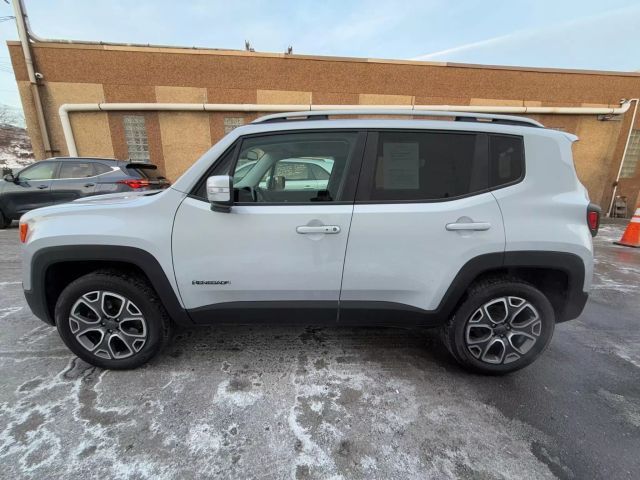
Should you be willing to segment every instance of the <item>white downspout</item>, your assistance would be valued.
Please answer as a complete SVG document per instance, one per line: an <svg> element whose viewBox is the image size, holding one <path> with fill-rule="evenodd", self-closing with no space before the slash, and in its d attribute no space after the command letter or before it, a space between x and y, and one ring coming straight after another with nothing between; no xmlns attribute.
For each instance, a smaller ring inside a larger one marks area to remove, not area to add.
<svg viewBox="0 0 640 480"><path fill-rule="evenodd" d="M45 155L52 152L46 122L43 111L37 79L34 68L29 41L29 37L22 6L21 0L13 0L13 6L18 32L24 56L36 112L37 120L42 140Z"/></svg>
<svg viewBox="0 0 640 480"><path fill-rule="evenodd" d="M635 120L638 108L638 104L639 100L638 98L635 98L627 101L630 106L631 102L635 101L635 106L632 117L625 145L615 181L607 216L611 217L619 180L620 178L624 162L630 141L631 135L635 124Z"/></svg>
<svg viewBox="0 0 640 480"><path fill-rule="evenodd" d="M491 106L417 105L410 106L404 105L320 105L298 104L291 105L253 104L207 104L199 103L195 104L179 103L118 103L64 104L59 107L59 116L61 121L69 156L77 157L78 153L69 117L69 112L116 111L197 111L240 112L288 112L334 110L350 110L365 109L388 110L424 110L484 113L552 114L583 115L613 115L624 114L629 108L629 102L623 102L620 107L536 107L514 106Z"/></svg>

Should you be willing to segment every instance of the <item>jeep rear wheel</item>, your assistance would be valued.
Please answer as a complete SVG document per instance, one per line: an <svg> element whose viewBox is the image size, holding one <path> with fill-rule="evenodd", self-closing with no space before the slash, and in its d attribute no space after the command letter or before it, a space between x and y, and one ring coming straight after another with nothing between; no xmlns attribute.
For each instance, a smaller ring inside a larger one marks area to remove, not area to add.
<svg viewBox="0 0 640 480"><path fill-rule="evenodd" d="M66 287L56 303L55 314L56 325L64 343L79 357L96 366L113 369L128 369L140 366L157 354L170 338L170 321L156 294L144 279L114 271L98 271L79 278Z"/></svg>
<svg viewBox="0 0 640 480"><path fill-rule="evenodd" d="M555 322L554 310L546 296L532 285L516 279L500 278L479 283L471 288L466 299L460 306L443 330L443 338L448 349L460 364L473 371L490 374L504 374L518 370L530 364L538 358L549 344L554 330Z"/></svg>

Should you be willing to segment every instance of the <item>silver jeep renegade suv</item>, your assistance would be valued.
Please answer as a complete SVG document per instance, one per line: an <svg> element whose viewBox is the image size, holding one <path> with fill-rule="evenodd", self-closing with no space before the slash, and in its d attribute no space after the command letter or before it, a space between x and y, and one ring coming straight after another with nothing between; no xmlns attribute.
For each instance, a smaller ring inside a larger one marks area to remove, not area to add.
<svg viewBox="0 0 640 480"><path fill-rule="evenodd" d="M592 237L598 230L599 214L576 175L570 147L577 138L521 117L448 112L361 110L291 113L266 116L225 136L167 190L101 196L32 211L21 218L20 231L24 255L23 280L25 295L34 314L57 328L66 345L85 361L104 368L133 368L155 356L170 337L172 325L275 323L337 325L417 326L441 328L443 341L459 364L476 371L497 374L517 370L533 362L548 346L556 324L579 316L586 302L593 270ZM374 118L377 114L394 115L394 119Z"/></svg>

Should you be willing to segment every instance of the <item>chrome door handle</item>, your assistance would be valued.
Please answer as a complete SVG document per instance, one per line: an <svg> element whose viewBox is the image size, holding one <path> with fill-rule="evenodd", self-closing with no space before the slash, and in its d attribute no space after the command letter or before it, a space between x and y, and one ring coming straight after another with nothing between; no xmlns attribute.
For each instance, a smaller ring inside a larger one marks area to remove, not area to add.
<svg viewBox="0 0 640 480"><path fill-rule="evenodd" d="M48 188L48 185L40 185L36 188L40 189L44 189Z"/></svg>
<svg viewBox="0 0 640 480"><path fill-rule="evenodd" d="M88 183L84 185L85 188L92 187L96 186L95 185L95 183Z"/></svg>
<svg viewBox="0 0 640 480"><path fill-rule="evenodd" d="M336 225L306 226L300 226L296 227L296 232L300 234L312 234L316 233L329 234L336 234L340 232L340 227Z"/></svg>
<svg viewBox="0 0 640 480"><path fill-rule="evenodd" d="M485 231L491 229L491 224L487 222L462 222L458 223L450 223L446 224L446 230L451 231L461 231L465 230L480 231Z"/></svg>

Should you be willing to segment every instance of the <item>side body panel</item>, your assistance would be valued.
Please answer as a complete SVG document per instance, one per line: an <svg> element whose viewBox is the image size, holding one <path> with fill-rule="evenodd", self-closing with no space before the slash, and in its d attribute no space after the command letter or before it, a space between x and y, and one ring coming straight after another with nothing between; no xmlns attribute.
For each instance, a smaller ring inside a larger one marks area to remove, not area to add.
<svg viewBox="0 0 640 480"><path fill-rule="evenodd" d="M31 210L52 204L51 193L51 186L52 180L25 180L14 183L3 181L4 187L0 193L0 208L6 216L12 219L17 219L23 214Z"/></svg>
<svg viewBox="0 0 640 480"><path fill-rule="evenodd" d="M27 241L23 246L23 288L31 291L31 264L33 255L38 251L49 247L87 245L97 245L131 247L146 251L157 260L173 289L177 292L171 255L171 234L175 212L185 195L170 188L154 194L136 193L95 196L75 202L34 210L24 215L20 220L30 225Z"/></svg>
<svg viewBox="0 0 640 480"><path fill-rule="evenodd" d="M330 204L233 206L229 213L213 212L208 203L192 198L186 198L177 212L173 238L174 272L186 309L194 309L232 302L331 302L334 320L337 314L341 277L353 205ZM296 231L298 226L330 225L338 227L339 232L334 234L301 234Z"/></svg>
<svg viewBox="0 0 640 480"><path fill-rule="evenodd" d="M355 204L346 260L341 297L341 302L360 301L379 301L405 305L428 311L437 309L456 275L467 262L484 254L497 253L501 258L505 245L503 223L497 203L491 193L486 192L474 196L450 201L429 203ZM491 227L485 231L448 231L445 225L459 221L487 222ZM341 322L346 319L341 313Z"/></svg>
<svg viewBox="0 0 640 480"><path fill-rule="evenodd" d="M567 138L552 134L548 131L537 128L532 133L525 135L526 174L523 181L513 186L497 189L492 192L498 201L504 220L507 252L531 251L549 252L563 252L576 255L583 261L585 273L582 288L584 292L589 292L593 271L593 253L592 238L586 223L587 208L589 201L587 191L578 180L571 154L571 141Z"/></svg>

